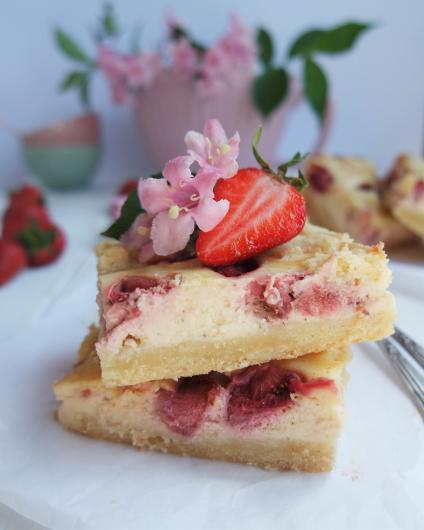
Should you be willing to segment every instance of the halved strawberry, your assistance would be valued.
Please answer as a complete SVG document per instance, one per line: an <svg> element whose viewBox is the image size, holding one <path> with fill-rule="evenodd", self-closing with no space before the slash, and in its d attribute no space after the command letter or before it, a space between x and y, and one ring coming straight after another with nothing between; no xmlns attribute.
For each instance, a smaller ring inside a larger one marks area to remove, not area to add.
<svg viewBox="0 0 424 530"><path fill-rule="evenodd" d="M230 265L254 256L266 250L288 241L297 235L303 228L306 218L305 200L303 196L293 187L262 169L252 168L240 169L235 176L229 179L219 181L214 190L215 200L227 199L230 204L229 211L222 221L213 229L208 232L200 232L196 245L197 256L204 265L211 266Z"/></svg>

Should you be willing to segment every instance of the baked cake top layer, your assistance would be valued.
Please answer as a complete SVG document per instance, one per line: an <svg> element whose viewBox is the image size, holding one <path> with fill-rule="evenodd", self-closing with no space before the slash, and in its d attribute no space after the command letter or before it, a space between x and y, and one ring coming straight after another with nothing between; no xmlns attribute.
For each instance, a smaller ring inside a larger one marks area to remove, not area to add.
<svg viewBox="0 0 424 530"><path fill-rule="evenodd" d="M384 289L390 283L390 273L386 265L386 257L382 243L371 247L354 242L347 234L338 233L307 223L302 233L289 242L261 254L254 258L258 267L249 274L253 276L264 274L302 272L312 271L322 266L330 259L336 257L340 258L337 273L340 277L351 273L353 268L360 269L370 282L381 282ZM101 243L97 246L96 251L98 258L98 272L103 286L113 282L116 277L120 277L124 273L130 275L141 274L149 276L178 274L212 279L222 276L212 269L201 265L197 259L169 263L165 262L151 265L142 265L118 242L108 240Z"/></svg>

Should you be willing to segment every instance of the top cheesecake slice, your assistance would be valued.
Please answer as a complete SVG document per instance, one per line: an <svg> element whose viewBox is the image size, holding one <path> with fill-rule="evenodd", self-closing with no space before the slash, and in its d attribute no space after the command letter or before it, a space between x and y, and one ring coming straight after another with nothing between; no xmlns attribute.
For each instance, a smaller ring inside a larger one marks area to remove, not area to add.
<svg viewBox="0 0 424 530"><path fill-rule="evenodd" d="M371 245L383 241L386 247L392 247L406 242L414 238L414 234L392 216L381 200L376 170L373 164L361 159L324 155L316 155L308 158L305 169L305 175L310 185L305 190L308 214L311 221L323 227L341 232L347 232L358 242Z"/></svg>
<svg viewBox="0 0 424 530"><path fill-rule="evenodd" d="M301 234L288 243L264 253L249 261L215 270L201 265L196 259L170 263L164 262L153 265L140 265L119 243L107 241L98 245L98 301L100 312L100 332L96 347L101 365L103 383L107 386L131 385L153 380L203 374L212 371L225 372L275 359L290 358L354 342L381 339L391 333L395 313L393 297L387 290L391 278L382 244L370 247L355 243L346 235L307 225Z"/></svg>

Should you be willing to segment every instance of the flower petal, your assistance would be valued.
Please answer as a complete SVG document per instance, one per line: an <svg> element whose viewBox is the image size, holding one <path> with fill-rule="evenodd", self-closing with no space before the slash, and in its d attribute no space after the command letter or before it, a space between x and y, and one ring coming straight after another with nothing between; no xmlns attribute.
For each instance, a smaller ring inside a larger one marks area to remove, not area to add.
<svg viewBox="0 0 424 530"><path fill-rule="evenodd" d="M207 138L209 138L212 143L213 148L218 148L222 145L227 143L227 136L224 129L221 124L217 119L210 119L206 122L203 133Z"/></svg>
<svg viewBox="0 0 424 530"><path fill-rule="evenodd" d="M216 168L212 166L206 166L198 171L192 182L193 187L196 189L197 193L201 199L209 197L212 198L214 197L214 187L218 179L222 177L222 172Z"/></svg>
<svg viewBox="0 0 424 530"><path fill-rule="evenodd" d="M226 215L229 209L229 202L225 199L217 201L211 198L205 198L200 201L197 207L193 208L191 212L196 223L201 231L207 232L213 229Z"/></svg>
<svg viewBox="0 0 424 530"><path fill-rule="evenodd" d="M205 164L207 160L208 156L208 145L205 137L200 133L196 131L192 130L186 133L185 139L185 143L187 147L189 153L201 166Z"/></svg>
<svg viewBox="0 0 424 530"><path fill-rule="evenodd" d="M163 171L163 174L165 178L174 188L178 189L184 186L184 184L189 183L192 179L192 175L190 167L194 161L193 157L189 155L185 155L183 156L179 156L167 162Z"/></svg>
<svg viewBox="0 0 424 530"><path fill-rule="evenodd" d="M138 186L138 195L142 206L148 213L155 214L169 208L172 202L171 195L171 189L165 179L147 178L149 179L140 179Z"/></svg>
<svg viewBox="0 0 424 530"><path fill-rule="evenodd" d="M138 250L142 248L150 239L150 232L153 216L147 213L143 213L138 215L131 226L128 231L123 234L120 238L120 241L125 248L130 251L134 250Z"/></svg>
<svg viewBox="0 0 424 530"><path fill-rule="evenodd" d="M149 263L153 261L156 256L155 251L154 253L153 245L152 241L150 241L144 245L140 250L138 255L138 259L140 263Z"/></svg>
<svg viewBox="0 0 424 530"><path fill-rule="evenodd" d="M171 219L167 212L163 211L156 215L152 223L151 236L153 243L153 248L155 253L162 256L166 256L183 250L186 246L194 229L194 222L191 215L182 213L175 219Z"/></svg>

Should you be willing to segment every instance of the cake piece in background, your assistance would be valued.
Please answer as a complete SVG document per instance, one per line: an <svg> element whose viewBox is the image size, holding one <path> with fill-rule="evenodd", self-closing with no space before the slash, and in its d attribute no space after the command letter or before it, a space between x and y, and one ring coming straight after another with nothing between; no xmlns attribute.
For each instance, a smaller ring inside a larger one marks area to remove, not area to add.
<svg viewBox="0 0 424 530"><path fill-rule="evenodd" d="M160 380L137 385L109 388L102 384L100 366L94 347L97 339L97 329L93 326L88 337L82 342L75 369L54 385L55 397L61 402L57 414L59 421L67 428L93 437L128 443L140 448L191 456L239 462L270 469L290 469L306 471L329 471L333 465L335 450L344 416L343 391L346 380L345 366L350 357L348 349L344 347L285 361L274 361L226 373L213 373L176 380Z"/></svg>
<svg viewBox="0 0 424 530"><path fill-rule="evenodd" d="M399 155L393 165L382 185L384 203L390 210L395 218L406 227L418 236L424 238L424 159L422 158L405 155Z"/></svg>
<svg viewBox="0 0 424 530"><path fill-rule="evenodd" d="M371 245L383 241L387 247L392 247L406 242L414 238L413 234L395 219L391 215L381 202L375 168L370 162L357 158L348 158L325 155L316 155L308 158L305 169L305 175L309 184L304 193L306 198L308 215L311 222L339 232L348 232L355 241Z"/></svg>
<svg viewBox="0 0 424 530"><path fill-rule="evenodd" d="M197 259L144 265L133 259L120 243L107 241L98 246L98 300L100 311L100 335L96 345L101 364L103 381L106 386L133 385L147 381L203 374L212 371L224 372L277 359L290 358L348 343L379 339L391 334L394 317L394 299L387 289L391 278L382 246L368 247L354 242L347 236L309 225L299 235L283 245L262 253L253 259L225 267L212 268L201 265Z"/></svg>

